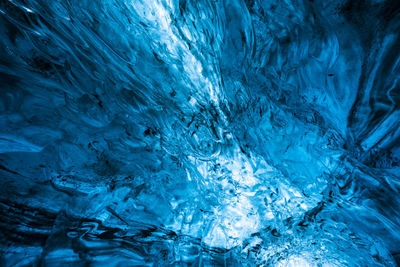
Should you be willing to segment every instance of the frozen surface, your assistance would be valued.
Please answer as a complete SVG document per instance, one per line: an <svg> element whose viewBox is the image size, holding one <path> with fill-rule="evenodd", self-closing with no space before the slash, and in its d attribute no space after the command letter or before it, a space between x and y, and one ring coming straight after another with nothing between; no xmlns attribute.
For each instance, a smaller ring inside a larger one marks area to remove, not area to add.
<svg viewBox="0 0 400 267"><path fill-rule="evenodd" d="M187 1L173 0L3 0L0 6L0 266L88 266L211 266L393 266L400 263L400 3L396 0L356 0L352 1L302 0L273 1L249 0Z"/></svg>

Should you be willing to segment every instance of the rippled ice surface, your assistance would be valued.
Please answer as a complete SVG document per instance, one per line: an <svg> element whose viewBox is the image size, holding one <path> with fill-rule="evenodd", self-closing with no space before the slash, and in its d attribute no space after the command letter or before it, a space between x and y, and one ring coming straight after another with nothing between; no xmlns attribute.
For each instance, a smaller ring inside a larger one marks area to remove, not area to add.
<svg viewBox="0 0 400 267"><path fill-rule="evenodd" d="M396 0L356 0L352 1L292 0L283 1L241 0L192 1L170 0L4 0L0 2L0 236L1 266L88 266L187 266L393 266L400 261L400 2Z"/></svg>

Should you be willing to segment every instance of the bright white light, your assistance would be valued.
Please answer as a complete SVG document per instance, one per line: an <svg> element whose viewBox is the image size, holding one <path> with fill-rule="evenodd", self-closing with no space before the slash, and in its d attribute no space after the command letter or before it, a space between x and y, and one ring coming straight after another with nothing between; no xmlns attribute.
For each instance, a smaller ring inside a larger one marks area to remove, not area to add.
<svg viewBox="0 0 400 267"><path fill-rule="evenodd" d="M275 266L280 267L308 267L315 266L312 264L304 258L300 256L296 255L292 255L287 259L281 261Z"/></svg>

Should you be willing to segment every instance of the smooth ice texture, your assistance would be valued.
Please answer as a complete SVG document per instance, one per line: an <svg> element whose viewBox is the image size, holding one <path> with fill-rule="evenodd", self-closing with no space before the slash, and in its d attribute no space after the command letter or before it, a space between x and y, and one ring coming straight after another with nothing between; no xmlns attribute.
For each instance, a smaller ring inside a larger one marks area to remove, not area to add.
<svg viewBox="0 0 400 267"><path fill-rule="evenodd" d="M49 266L165 266L169 265L220 266L392 266L400 262L400 3L396 0L287 0L283 1L241 0L130 0L5 0L0 2L0 264L6 266L44 265Z"/></svg>

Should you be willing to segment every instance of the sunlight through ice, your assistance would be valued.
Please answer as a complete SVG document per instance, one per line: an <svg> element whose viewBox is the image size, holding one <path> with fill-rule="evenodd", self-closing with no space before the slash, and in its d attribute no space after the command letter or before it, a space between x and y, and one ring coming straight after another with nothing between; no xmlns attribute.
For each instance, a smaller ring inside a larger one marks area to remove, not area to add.
<svg viewBox="0 0 400 267"><path fill-rule="evenodd" d="M192 158L192 163L196 168L208 191L212 194L218 196L218 205L213 205L214 218L209 227L203 234L203 242L211 246L225 248L231 248L238 245L242 245L243 241L262 229L264 225L273 225L280 221L292 216L301 216L306 211L313 207L316 203L307 203L297 187L291 186L277 170L267 164L261 157L245 155L238 146L229 153L219 155L215 161L203 161ZM192 181L194 176L188 173L188 179ZM213 169L215 165L220 166L220 169ZM185 234L194 234L188 232Z"/></svg>

